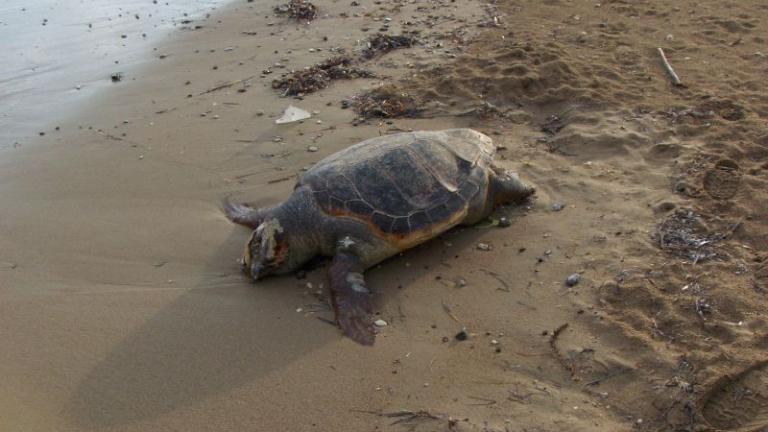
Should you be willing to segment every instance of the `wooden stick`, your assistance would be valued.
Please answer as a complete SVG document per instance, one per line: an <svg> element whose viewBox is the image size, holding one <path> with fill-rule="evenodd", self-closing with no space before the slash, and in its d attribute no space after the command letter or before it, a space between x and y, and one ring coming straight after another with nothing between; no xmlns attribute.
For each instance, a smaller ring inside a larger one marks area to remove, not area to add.
<svg viewBox="0 0 768 432"><path fill-rule="evenodd" d="M658 46L657 50L662 60L664 66L672 81L675 86L683 86L683 84L679 77L674 70L668 61L662 48Z"/></svg>
<svg viewBox="0 0 768 432"><path fill-rule="evenodd" d="M231 87L237 84L244 83L254 78L256 76L250 76L250 77L233 81L219 85L202 92L198 94L198 96L203 95L217 91L223 89Z"/></svg>

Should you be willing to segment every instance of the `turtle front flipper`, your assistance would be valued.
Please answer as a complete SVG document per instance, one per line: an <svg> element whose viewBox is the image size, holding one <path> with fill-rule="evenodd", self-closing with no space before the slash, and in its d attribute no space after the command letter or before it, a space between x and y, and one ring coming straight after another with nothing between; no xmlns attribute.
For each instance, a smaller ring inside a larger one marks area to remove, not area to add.
<svg viewBox="0 0 768 432"><path fill-rule="evenodd" d="M376 337L371 318L372 310L371 294L366 286L363 273L364 268L360 261L359 257L352 252L341 250L335 255L329 270L331 298L336 320L344 334L362 345L373 345Z"/></svg>
<svg viewBox="0 0 768 432"><path fill-rule="evenodd" d="M236 203L231 202L229 199L224 199L222 203L223 211L229 220L233 222L250 228L255 229L265 220L266 216L264 210L255 209L244 204Z"/></svg>

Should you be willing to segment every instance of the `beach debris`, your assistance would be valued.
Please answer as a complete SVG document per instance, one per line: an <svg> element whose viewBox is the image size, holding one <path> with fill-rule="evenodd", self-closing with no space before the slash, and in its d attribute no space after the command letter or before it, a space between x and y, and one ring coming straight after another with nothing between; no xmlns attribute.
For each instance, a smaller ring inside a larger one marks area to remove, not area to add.
<svg viewBox="0 0 768 432"><path fill-rule="evenodd" d="M465 341L469 338L469 334L466 328L462 326L462 329L453 337L458 341Z"/></svg>
<svg viewBox="0 0 768 432"><path fill-rule="evenodd" d="M477 249L481 251L490 251L492 247L491 246L490 244L483 242L481 242L477 244Z"/></svg>
<svg viewBox="0 0 768 432"><path fill-rule="evenodd" d="M385 320L381 319L376 319L378 320L374 321L374 325L378 327L384 327L388 325L388 324Z"/></svg>
<svg viewBox="0 0 768 432"><path fill-rule="evenodd" d="M661 58L663 65L665 69L669 75L673 85L678 86L683 86L683 84L679 77L672 67L667 58L662 48L658 46L657 51Z"/></svg>
<svg viewBox="0 0 768 432"><path fill-rule="evenodd" d="M421 112L420 105L416 98L392 85L386 85L362 94L355 97L354 103L356 112L363 118L384 118L407 117L416 117Z"/></svg>
<svg viewBox="0 0 768 432"><path fill-rule="evenodd" d="M458 323L460 323L459 319L453 313L449 306L444 302L442 302L442 306L445 313L454 321Z"/></svg>
<svg viewBox="0 0 768 432"><path fill-rule="evenodd" d="M215 86L209 89L198 94L198 96L210 93L227 88L234 86L238 84L243 84L243 89L249 85L248 82L256 76L251 76L246 78L232 81Z"/></svg>
<svg viewBox="0 0 768 432"><path fill-rule="evenodd" d="M694 304L694 308L695 310L702 320L706 321L706 315L712 314L712 306L706 298L700 297L695 299Z"/></svg>
<svg viewBox="0 0 768 432"><path fill-rule="evenodd" d="M303 21L313 21L317 16L317 7L309 1L303 0L290 0L288 3L279 5L274 8L274 13L282 15L287 15L293 19Z"/></svg>
<svg viewBox="0 0 768 432"><path fill-rule="evenodd" d="M303 120L311 117L310 113L302 109L296 107L290 104L285 110L282 116L274 121L277 124L284 124L291 123Z"/></svg>
<svg viewBox="0 0 768 432"><path fill-rule="evenodd" d="M581 279L581 275L579 273L575 273L570 275L566 278L565 284L569 287L572 287L577 285L580 283Z"/></svg>
<svg viewBox="0 0 768 432"><path fill-rule="evenodd" d="M115 83L120 82L123 78L123 73L121 72L115 72L110 75L110 77L111 81Z"/></svg>
<svg viewBox="0 0 768 432"><path fill-rule="evenodd" d="M557 340L562 332L563 332L567 329L569 325L568 323L564 323L557 328L553 331L549 340L550 349L558 362L565 370L569 372L571 377L574 381L578 381L579 379L576 375L575 365L567 361L565 355L564 357L557 346Z"/></svg>
<svg viewBox="0 0 768 432"><path fill-rule="evenodd" d="M540 130L548 135L553 136L560 132L564 128L569 124L569 120L558 115L554 114L549 116L541 126Z"/></svg>
<svg viewBox="0 0 768 432"><path fill-rule="evenodd" d="M362 57L366 59L371 59L377 56L381 55L398 48L409 48L418 42L414 36L404 35L395 36L379 33L368 38L367 46L362 53Z"/></svg>
<svg viewBox="0 0 768 432"><path fill-rule="evenodd" d="M445 416L433 414L425 410L416 411L404 410L394 412L386 413L379 411L355 410L353 409L349 411L376 415L380 417L385 417L395 419L389 426L400 425L407 428L412 431L416 429L420 423L437 421L441 421L445 420ZM449 417L447 420L449 430L454 430L457 421ZM425 386L428 387L427 382Z"/></svg>
<svg viewBox="0 0 768 432"><path fill-rule="evenodd" d="M497 290L507 292L511 292L511 289L509 285L504 279L501 275L495 272L484 269L480 270L486 274L490 276L498 281L502 284L502 287L497 288Z"/></svg>
<svg viewBox="0 0 768 432"><path fill-rule="evenodd" d="M717 244L733 234L741 224L741 221L731 224L719 231L710 228L701 216L689 209L679 209L659 223L656 227L652 236L660 248L670 253L690 259L694 265L698 262L718 256Z"/></svg>
<svg viewBox="0 0 768 432"><path fill-rule="evenodd" d="M283 91L283 95L297 95L311 93L327 87L334 80L345 79L368 78L375 77L374 73L367 70L352 66L352 59L347 56L338 56L330 58L323 62L303 70L293 72L278 79L273 80L272 87Z"/></svg>

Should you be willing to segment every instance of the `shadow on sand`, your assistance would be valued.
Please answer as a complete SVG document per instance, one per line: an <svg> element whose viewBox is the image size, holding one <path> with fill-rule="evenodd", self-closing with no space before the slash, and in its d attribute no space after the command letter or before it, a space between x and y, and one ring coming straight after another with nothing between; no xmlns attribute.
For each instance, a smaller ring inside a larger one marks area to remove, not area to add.
<svg viewBox="0 0 768 432"><path fill-rule="evenodd" d="M221 277L217 274L231 262L222 258L235 255L243 235L238 229L211 257L211 261L198 284L161 311L124 340L97 365L78 386L73 397L71 408L77 427L100 429L152 419L177 409L230 390L289 364L315 349L341 337L339 333L315 320L297 319L293 313L295 297L286 292L293 287L290 277L275 278L255 286L243 278Z"/></svg>

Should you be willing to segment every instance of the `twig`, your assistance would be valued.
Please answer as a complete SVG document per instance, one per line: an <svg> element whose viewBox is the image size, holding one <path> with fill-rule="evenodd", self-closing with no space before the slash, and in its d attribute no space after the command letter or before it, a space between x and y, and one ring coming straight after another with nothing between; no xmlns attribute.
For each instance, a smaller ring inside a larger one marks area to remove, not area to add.
<svg viewBox="0 0 768 432"><path fill-rule="evenodd" d="M509 395L507 399L511 401L523 404L529 404L531 403L530 399L534 393L521 394L519 390L519 386L515 384L515 391L510 390Z"/></svg>
<svg viewBox="0 0 768 432"><path fill-rule="evenodd" d="M442 420L443 417L433 414L425 410L413 411L407 410L403 410L395 412L385 413L381 411L374 411L364 410L350 409L351 412L365 413L375 415L381 417L394 418L398 419L393 422L389 425L394 425L404 423L413 422L417 420Z"/></svg>
<svg viewBox="0 0 768 432"><path fill-rule="evenodd" d="M449 306L443 302L442 303L443 309L449 317L453 319L455 322L460 323L459 319L453 314Z"/></svg>
<svg viewBox="0 0 768 432"><path fill-rule="evenodd" d="M483 403L473 403L468 405L473 406L484 406L493 405L497 403L497 401L495 400L481 397L471 396L466 396L470 399L481 401Z"/></svg>
<svg viewBox="0 0 768 432"><path fill-rule="evenodd" d="M282 182L290 180L294 178L294 176L285 176L287 177L283 177L275 179L270 180L266 183L270 184L273 184Z"/></svg>
<svg viewBox="0 0 768 432"><path fill-rule="evenodd" d="M683 84L679 77L674 70L671 65L668 61L665 55L664 50L660 47L658 47L657 50L660 56L664 66L672 81L675 86L683 86Z"/></svg>
<svg viewBox="0 0 768 432"><path fill-rule="evenodd" d="M334 327L338 327L338 325L336 322L336 321L328 319L323 317L317 316L315 316L315 318L321 321Z"/></svg>
<svg viewBox="0 0 768 432"><path fill-rule="evenodd" d="M244 83L254 78L256 76L250 76L250 77L233 81L219 85L207 90L202 92L198 94L198 96L210 93L226 88L228 88L240 83Z"/></svg>
<svg viewBox="0 0 768 432"><path fill-rule="evenodd" d="M502 284L504 288L497 288L497 290L499 290L507 292L511 292L511 290L507 282L497 273L483 269L482 271L492 277L498 281Z"/></svg>
<svg viewBox="0 0 768 432"><path fill-rule="evenodd" d="M562 332L568 328L568 323L564 323L556 329L553 332L549 342L550 347L556 358L563 368L569 371L570 375L573 380L577 380L575 369L573 364L569 364L564 358L559 351L556 344L557 339Z"/></svg>
<svg viewBox="0 0 768 432"><path fill-rule="evenodd" d="M515 354L522 356L527 357L544 356L550 354L548 353L525 353L517 351L516 350Z"/></svg>
<svg viewBox="0 0 768 432"><path fill-rule="evenodd" d="M585 384L584 387L593 386L597 385L611 378L621 375L630 371L632 369L626 368L622 368L601 378L596 379Z"/></svg>

